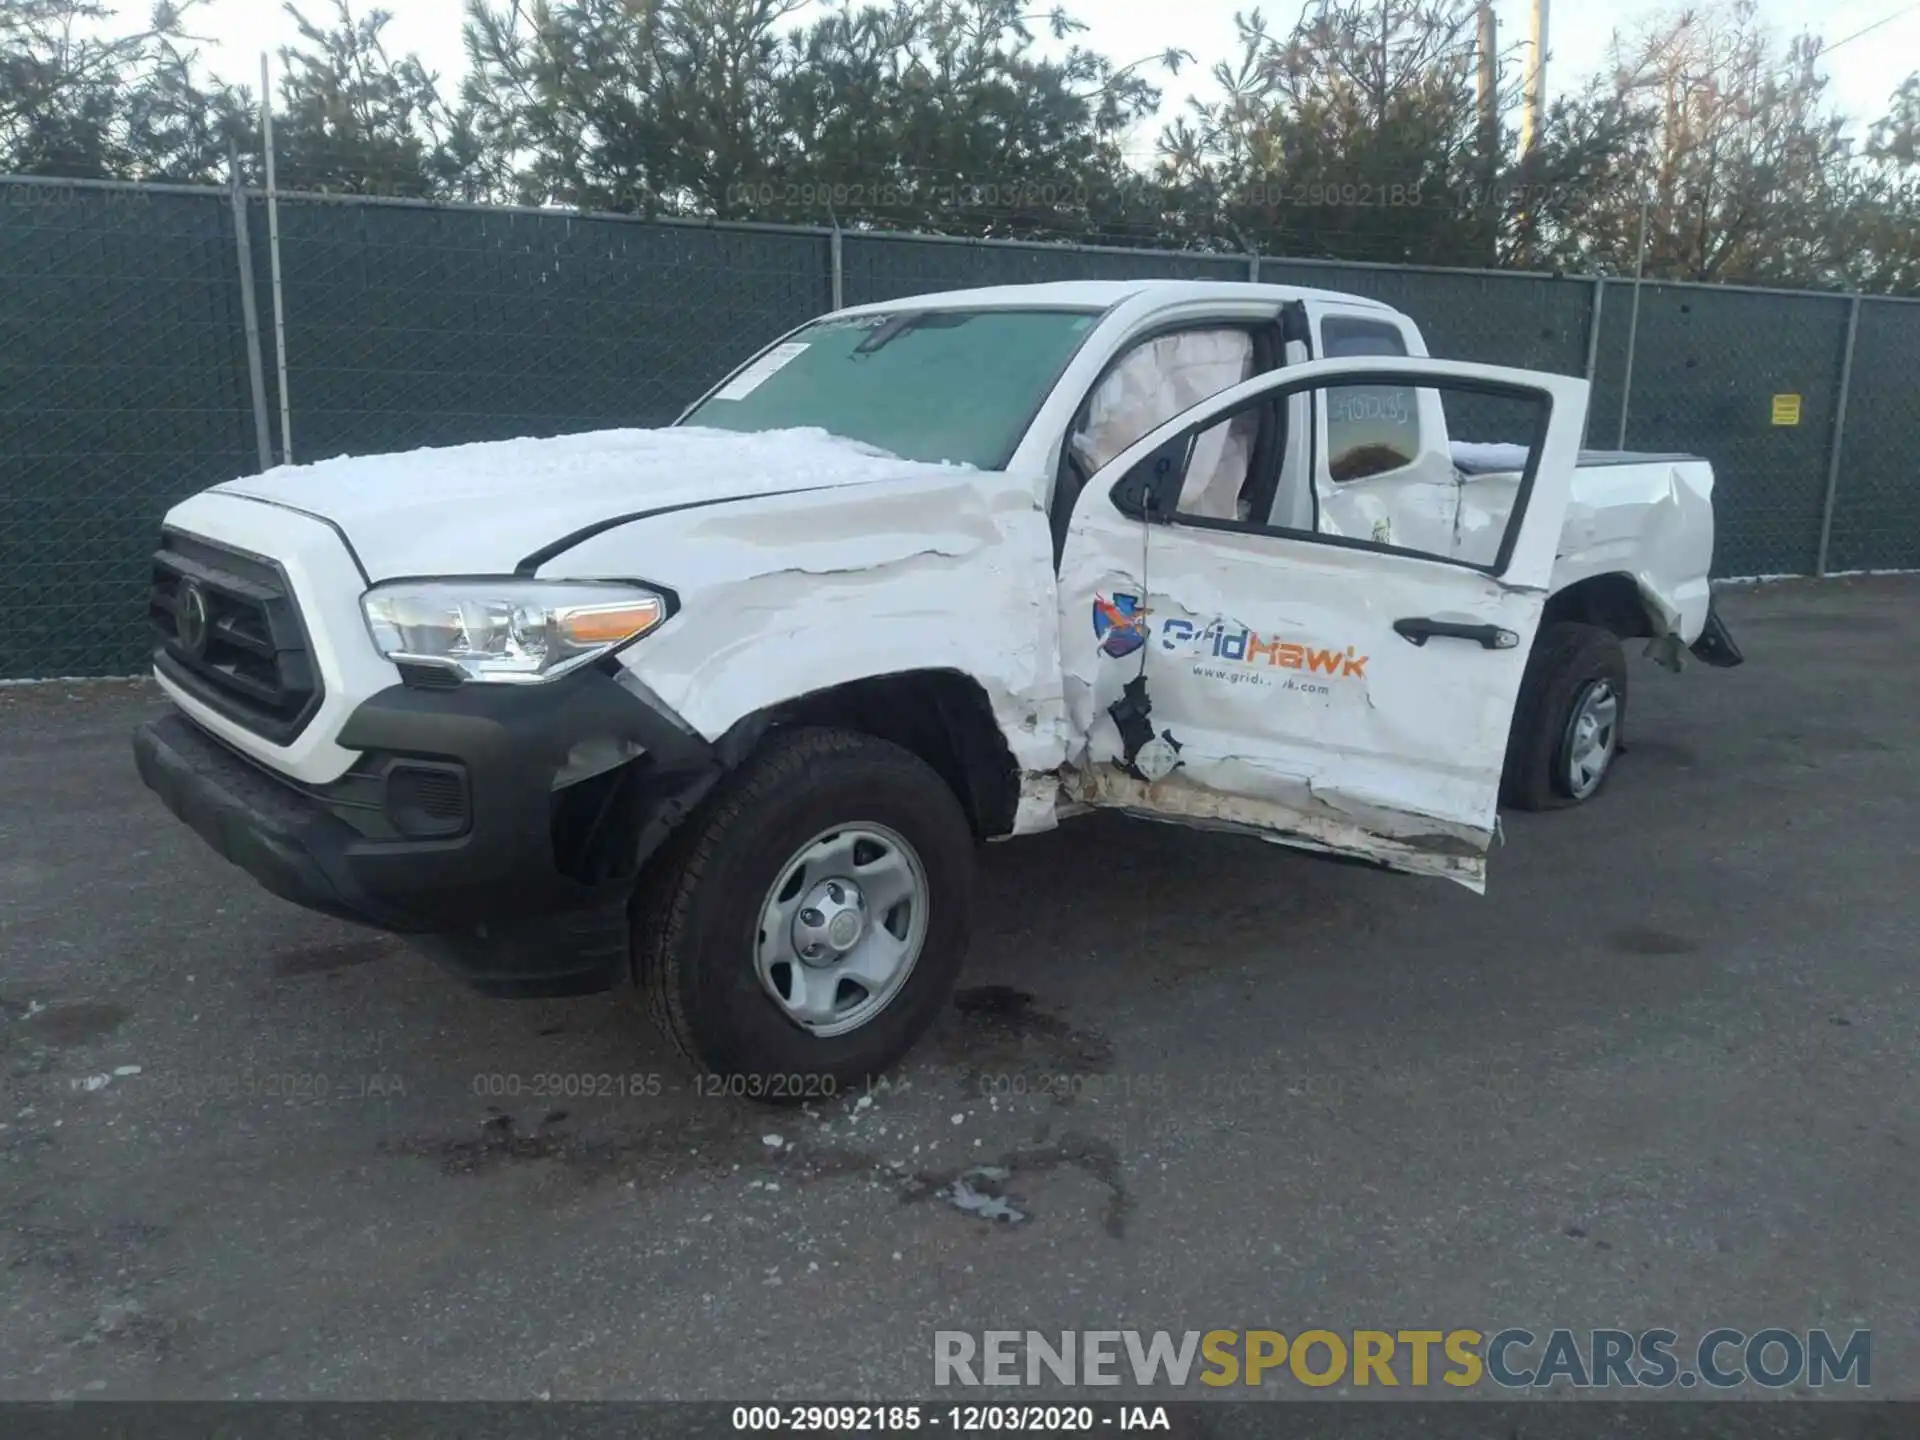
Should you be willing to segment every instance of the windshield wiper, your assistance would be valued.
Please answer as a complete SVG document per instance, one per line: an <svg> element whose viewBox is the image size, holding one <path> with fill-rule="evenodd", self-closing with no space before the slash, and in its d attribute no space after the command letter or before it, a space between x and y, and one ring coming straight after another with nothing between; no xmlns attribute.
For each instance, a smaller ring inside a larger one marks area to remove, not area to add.
<svg viewBox="0 0 1920 1440"><path fill-rule="evenodd" d="M923 316L925 312L902 312L892 316L865 338L851 353L857 356L875 353L913 327Z"/></svg>
<svg viewBox="0 0 1920 1440"><path fill-rule="evenodd" d="M922 311L896 313L874 330L852 353L856 356L871 355L909 331L920 328L957 328L974 318L971 312Z"/></svg>

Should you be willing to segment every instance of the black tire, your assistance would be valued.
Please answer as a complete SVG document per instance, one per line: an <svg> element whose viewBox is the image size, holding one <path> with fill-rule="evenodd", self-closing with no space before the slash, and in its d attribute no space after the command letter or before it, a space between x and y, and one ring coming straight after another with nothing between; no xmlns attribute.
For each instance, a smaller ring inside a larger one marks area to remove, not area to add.
<svg viewBox="0 0 1920 1440"><path fill-rule="evenodd" d="M1519 810L1542 811L1583 803L1601 792L1622 749L1628 702L1626 659L1618 638L1606 628L1577 622L1556 622L1544 625L1538 633L1523 676L1510 733L1502 783L1502 803ZM1610 683L1618 701L1613 758L1593 792L1577 797L1569 778L1569 729L1576 708L1596 681Z"/></svg>
<svg viewBox="0 0 1920 1440"><path fill-rule="evenodd" d="M966 815L947 783L916 755L896 745L858 732L805 728L775 732L715 791L655 858L635 897L635 973L651 1015L692 1063L730 1082L729 1091L778 1104L848 1092L893 1067L932 1024L953 990L969 940L975 844ZM762 987L753 958L761 905L785 866L813 838L836 825L885 825L917 851L930 892L924 945L903 987L871 1020L849 1033L824 1038L799 1027Z"/></svg>

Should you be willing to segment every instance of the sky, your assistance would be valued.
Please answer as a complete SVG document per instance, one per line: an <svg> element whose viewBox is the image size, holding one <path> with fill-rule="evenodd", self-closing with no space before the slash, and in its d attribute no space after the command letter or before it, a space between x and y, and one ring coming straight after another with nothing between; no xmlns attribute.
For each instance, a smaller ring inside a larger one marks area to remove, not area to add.
<svg viewBox="0 0 1920 1440"><path fill-rule="evenodd" d="M1826 63L1832 101L1861 124L1882 114L1896 85L1920 66L1920 0L1759 0L1763 19L1784 36L1811 29L1837 47ZM1209 71L1234 52L1236 10L1254 8L1249 0L1065 0L1067 11L1090 26L1081 40L1122 65L1174 45L1191 51L1199 63L1177 77L1155 76L1164 93L1159 119L1143 129L1130 148L1137 158L1150 158L1160 123L1182 110L1187 96L1210 92ZM1611 30L1674 9L1678 0L1631 0L1615 5L1588 0L1561 0L1551 7L1547 80L1549 96L1566 93L1600 65ZM211 39L204 52L210 66L229 80L257 82L259 54L291 42L296 32L277 0L206 0L194 14L191 30ZM460 35L464 0L381 0L393 18L386 34L392 52L417 51L431 68L450 79L465 70ZM1529 39L1529 0L1496 0L1502 49ZM1295 0L1268 1L1264 11L1277 30L1293 19ZM328 0L312 0L303 7L311 19L331 12ZM139 12L142 0L120 0L125 11ZM371 8L368 0L356 0L355 13ZM1056 0L1042 0L1034 9L1050 8Z"/></svg>

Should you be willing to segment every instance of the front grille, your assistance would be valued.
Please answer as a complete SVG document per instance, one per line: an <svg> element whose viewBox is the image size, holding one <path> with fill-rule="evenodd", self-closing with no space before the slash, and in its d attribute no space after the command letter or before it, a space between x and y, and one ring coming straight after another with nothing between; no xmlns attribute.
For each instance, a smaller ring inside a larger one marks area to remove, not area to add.
<svg viewBox="0 0 1920 1440"><path fill-rule="evenodd" d="M160 643L154 660L159 671L192 697L274 743L287 744L302 731L320 705L322 688L298 608L284 573L271 561L167 529L153 558L149 613Z"/></svg>

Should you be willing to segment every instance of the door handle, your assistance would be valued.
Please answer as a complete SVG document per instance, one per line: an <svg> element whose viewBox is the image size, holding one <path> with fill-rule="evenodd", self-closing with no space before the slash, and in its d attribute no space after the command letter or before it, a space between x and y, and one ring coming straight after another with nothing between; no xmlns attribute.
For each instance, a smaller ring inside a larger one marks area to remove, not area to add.
<svg viewBox="0 0 1920 1440"><path fill-rule="evenodd" d="M1436 637L1454 638L1475 641L1485 649L1498 650L1517 648L1519 641L1518 633L1490 624L1475 625L1421 617L1398 619L1393 624L1393 629L1416 646L1424 646L1428 639Z"/></svg>

